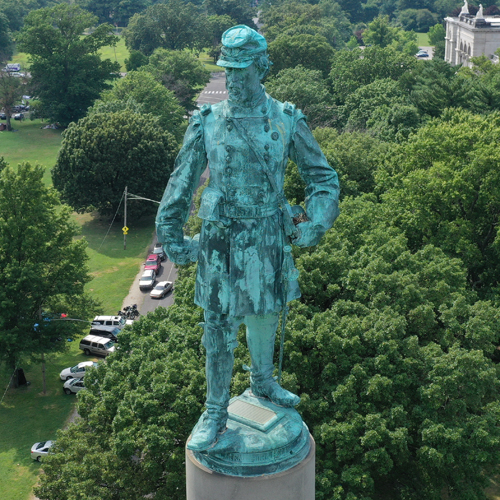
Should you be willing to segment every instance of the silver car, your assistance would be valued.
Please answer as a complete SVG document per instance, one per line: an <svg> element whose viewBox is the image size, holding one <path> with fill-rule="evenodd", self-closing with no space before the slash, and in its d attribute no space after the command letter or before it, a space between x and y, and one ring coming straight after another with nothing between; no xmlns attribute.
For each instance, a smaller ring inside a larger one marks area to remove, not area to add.
<svg viewBox="0 0 500 500"><path fill-rule="evenodd" d="M154 285L156 281L156 274L154 270L146 270L142 275L139 281L139 286L141 290L143 289L152 288Z"/></svg>
<svg viewBox="0 0 500 500"><path fill-rule="evenodd" d="M165 296L172 288L173 283L169 281L164 281L157 283L153 290L149 293L152 298L157 298L159 299Z"/></svg>
<svg viewBox="0 0 500 500"><path fill-rule="evenodd" d="M73 378L65 382L64 387L63 389L65 393L69 395L71 394L75 394L81 390L86 388L85 387L83 378L81 379L77 378Z"/></svg>
<svg viewBox="0 0 500 500"><path fill-rule="evenodd" d="M88 368L93 366L97 366L97 362L88 361L84 361L79 363L73 367L67 368L61 371L60 376L61 380L66 381L72 378L83 378L85 372Z"/></svg>
<svg viewBox="0 0 500 500"><path fill-rule="evenodd" d="M56 441L52 441L48 441L35 443L32 447L31 450L31 458L36 461L40 462L41 459L47 455L50 449L55 442Z"/></svg>

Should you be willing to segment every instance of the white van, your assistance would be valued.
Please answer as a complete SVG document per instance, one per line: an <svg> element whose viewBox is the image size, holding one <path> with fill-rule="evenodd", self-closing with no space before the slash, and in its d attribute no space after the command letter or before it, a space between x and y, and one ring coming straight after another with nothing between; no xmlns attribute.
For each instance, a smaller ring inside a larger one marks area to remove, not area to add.
<svg viewBox="0 0 500 500"><path fill-rule="evenodd" d="M91 328L96 327L102 330L112 331L116 328L123 329L126 325L126 318L122 316L96 316L91 324Z"/></svg>
<svg viewBox="0 0 500 500"><path fill-rule="evenodd" d="M106 356L110 354L115 351L114 342L109 339L93 335L88 335L80 341L79 348L84 351L86 355L94 354L102 356Z"/></svg>

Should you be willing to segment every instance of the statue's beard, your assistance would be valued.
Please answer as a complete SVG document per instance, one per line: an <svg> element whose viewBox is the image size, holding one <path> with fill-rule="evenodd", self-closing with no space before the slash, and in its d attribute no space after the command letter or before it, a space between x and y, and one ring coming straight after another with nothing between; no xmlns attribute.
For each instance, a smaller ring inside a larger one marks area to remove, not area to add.
<svg viewBox="0 0 500 500"><path fill-rule="evenodd" d="M248 91L242 87L234 84L227 87L229 99L234 103L243 105L250 101L251 97Z"/></svg>

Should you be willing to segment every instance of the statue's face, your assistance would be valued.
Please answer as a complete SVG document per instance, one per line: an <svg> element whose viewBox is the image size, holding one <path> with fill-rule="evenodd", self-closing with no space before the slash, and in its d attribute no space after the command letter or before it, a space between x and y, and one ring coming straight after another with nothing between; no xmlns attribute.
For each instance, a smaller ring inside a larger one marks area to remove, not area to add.
<svg viewBox="0 0 500 500"><path fill-rule="evenodd" d="M260 84L261 76L254 63L251 64L251 65L245 68L225 68L226 78L226 87L228 91L229 99L234 103L243 105L249 103L254 95L260 90Z"/></svg>

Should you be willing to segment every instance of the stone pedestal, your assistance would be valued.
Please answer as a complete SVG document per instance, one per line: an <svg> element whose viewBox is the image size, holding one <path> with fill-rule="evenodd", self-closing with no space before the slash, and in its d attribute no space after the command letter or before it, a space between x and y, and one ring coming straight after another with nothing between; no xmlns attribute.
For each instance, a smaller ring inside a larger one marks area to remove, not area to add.
<svg viewBox="0 0 500 500"><path fill-rule="evenodd" d="M231 400L228 409L229 418L225 432L219 435L216 443L206 451L192 451L186 448L187 500L315 500L315 446L314 441L296 409L277 406L265 398L256 398L249 389L241 395Z"/></svg>
<svg viewBox="0 0 500 500"><path fill-rule="evenodd" d="M202 465L194 456L193 452L186 449L186 474L187 500L315 500L315 443L310 435L310 446L308 455L298 464L293 467L282 472L249 477L241 477L228 475L215 472Z"/></svg>

